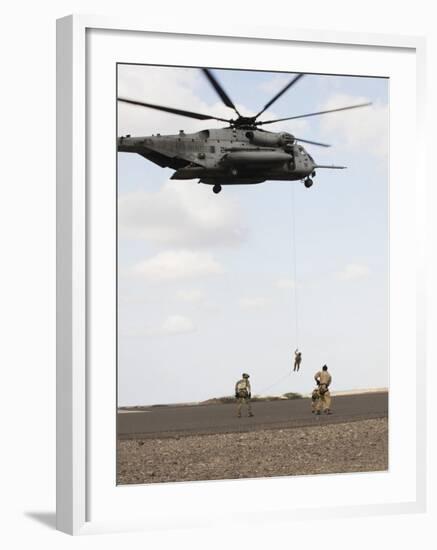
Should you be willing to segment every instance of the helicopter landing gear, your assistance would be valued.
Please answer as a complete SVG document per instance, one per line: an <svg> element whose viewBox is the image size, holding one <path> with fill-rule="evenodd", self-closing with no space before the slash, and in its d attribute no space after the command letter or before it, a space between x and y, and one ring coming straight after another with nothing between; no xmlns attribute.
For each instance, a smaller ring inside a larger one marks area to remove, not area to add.
<svg viewBox="0 0 437 550"><path fill-rule="evenodd" d="M216 184L216 185L213 186L213 192L216 194L220 193L220 192L222 189L221 185Z"/></svg>
<svg viewBox="0 0 437 550"><path fill-rule="evenodd" d="M313 184L313 180L309 178L308 177L305 181L304 179L304 184L306 188L310 188Z"/></svg>

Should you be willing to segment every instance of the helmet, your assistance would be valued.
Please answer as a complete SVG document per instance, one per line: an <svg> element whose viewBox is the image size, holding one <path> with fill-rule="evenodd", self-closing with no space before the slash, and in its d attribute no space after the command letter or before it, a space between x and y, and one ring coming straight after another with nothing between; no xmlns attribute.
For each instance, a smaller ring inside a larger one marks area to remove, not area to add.
<svg viewBox="0 0 437 550"><path fill-rule="evenodd" d="M249 374L245 373L242 374L243 378L249 378Z"/></svg>

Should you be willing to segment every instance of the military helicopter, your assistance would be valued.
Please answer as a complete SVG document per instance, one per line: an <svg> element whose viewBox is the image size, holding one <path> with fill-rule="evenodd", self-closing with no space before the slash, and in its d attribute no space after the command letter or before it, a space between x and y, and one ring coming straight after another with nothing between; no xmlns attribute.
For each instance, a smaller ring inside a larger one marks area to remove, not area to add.
<svg viewBox="0 0 437 550"><path fill-rule="evenodd" d="M217 129L204 129L198 132L186 134L182 129L175 135L157 135L138 137L128 135L118 138L118 151L136 153L162 167L168 167L175 170L170 179L183 180L199 179L199 183L213 185L213 193L219 193L224 185L249 184L261 183L267 180L302 180L306 188L311 187L318 168L342 169L346 166L319 165L300 143L306 143L327 148L331 145L300 138L286 132L268 132L260 127L279 122L369 106L372 103L366 103L270 120L261 121L257 120L266 110L303 77L304 73L297 74L254 116L242 116L217 79L209 69L201 68L204 74L224 104L235 111L237 118L227 119L185 110L119 97L117 101L200 120L217 120L227 123L228 127Z"/></svg>

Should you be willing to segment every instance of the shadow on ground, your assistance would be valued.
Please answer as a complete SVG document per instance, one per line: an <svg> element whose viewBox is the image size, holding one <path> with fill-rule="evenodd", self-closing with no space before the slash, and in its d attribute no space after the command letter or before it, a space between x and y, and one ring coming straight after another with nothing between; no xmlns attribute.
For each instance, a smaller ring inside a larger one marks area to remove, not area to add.
<svg viewBox="0 0 437 550"><path fill-rule="evenodd" d="M25 512L25 516L46 526L51 529L56 529L56 512Z"/></svg>

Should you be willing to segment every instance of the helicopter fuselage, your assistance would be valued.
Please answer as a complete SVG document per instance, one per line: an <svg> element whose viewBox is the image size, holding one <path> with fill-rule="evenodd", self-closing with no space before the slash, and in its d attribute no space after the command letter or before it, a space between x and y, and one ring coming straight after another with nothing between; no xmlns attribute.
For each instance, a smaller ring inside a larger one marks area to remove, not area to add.
<svg viewBox="0 0 437 550"><path fill-rule="evenodd" d="M167 167L175 170L170 179L179 180L199 179L199 182L215 186L259 183L269 180L303 180L315 175L314 170L317 166L309 153L295 141L294 136L285 132L275 133L248 127L232 127L217 129L208 129L189 134L182 130L176 135L157 135L138 137L127 136L118 138L118 151L136 153L162 167Z"/></svg>

